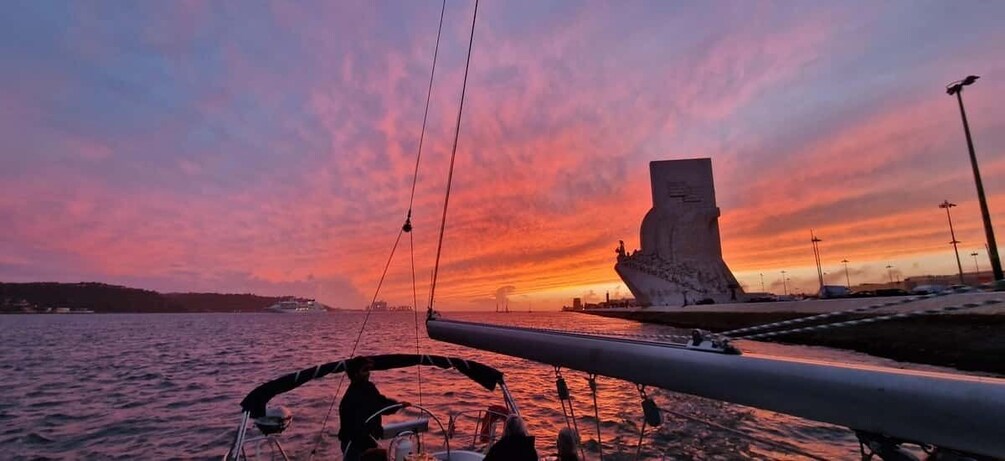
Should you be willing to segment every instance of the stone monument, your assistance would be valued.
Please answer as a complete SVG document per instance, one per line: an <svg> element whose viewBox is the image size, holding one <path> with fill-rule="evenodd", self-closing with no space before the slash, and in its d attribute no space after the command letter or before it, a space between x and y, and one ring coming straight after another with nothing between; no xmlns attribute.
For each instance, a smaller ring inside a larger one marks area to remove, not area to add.
<svg viewBox="0 0 1005 461"><path fill-rule="evenodd" d="M718 220L720 212L716 204L711 162L709 158L656 161L650 162L650 170L653 206L643 219L640 234L640 248L628 255L622 243L616 251L618 255L615 269L641 306L658 305L681 306L696 304L740 302L744 300L742 289L722 258Z"/></svg>

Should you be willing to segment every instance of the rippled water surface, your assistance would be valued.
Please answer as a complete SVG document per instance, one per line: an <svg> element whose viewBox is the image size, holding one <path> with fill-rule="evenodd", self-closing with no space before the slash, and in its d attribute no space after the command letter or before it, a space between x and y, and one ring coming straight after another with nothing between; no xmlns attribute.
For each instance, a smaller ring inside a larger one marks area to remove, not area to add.
<svg viewBox="0 0 1005 461"><path fill-rule="evenodd" d="M0 396L0 452L3 458L117 459L155 458L220 459L240 418L239 402L254 386L288 372L348 356L364 317L361 312L306 315L254 314L19 315L0 316L0 373L4 389ZM788 416L690 396L650 389L660 407L674 411L659 429L646 429L642 451L648 458L685 459L804 459L799 451L830 459L858 459L858 444L847 429ZM552 367L429 340L419 324L419 344L423 353L464 356L501 369L543 456L552 453L556 432L565 425ZM611 459L633 459L639 438L641 411L639 392L629 383L600 377L598 381L603 450ZM298 458L306 458L318 434L341 375L323 378L273 400L294 410L295 423L284 435L285 447ZM422 404L445 419L449 411L481 409L503 400L453 372L425 368L422 374ZM536 313L532 314L452 314L449 318L554 328L576 325L621 333L671 333L671 328L569 313ZM357 353L414 353L417 343L412 313L378 313L370 317ZM589 458L598 456L592 401L584 374L568 371L564 374L575 400L575 410ZM372 379L387 396L420 403L415 368L375 373ZM884 361L841 351L795 348L784 353L819 355L838 360L877 363ZM315 459L337 459L337 418L334 414ZM782 346L741 342L743 350L778 353Z"/></svg>

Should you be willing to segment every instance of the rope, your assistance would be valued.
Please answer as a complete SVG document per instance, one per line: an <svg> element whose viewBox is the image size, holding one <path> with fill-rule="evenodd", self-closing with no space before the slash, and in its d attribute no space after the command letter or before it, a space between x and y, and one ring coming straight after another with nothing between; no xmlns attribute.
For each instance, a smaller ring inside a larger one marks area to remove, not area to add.
<svg viewBox="0 0 1005 461"><path fill-rule="evenodd" d="M445 0L443 0L441 7L438 29L435 43L430 76L427 92L427 99L426 99L419 141L412 186L409 200L408 215L410 218L414 199L422 149L424 141L424 134L426 127L436 66L439 46L445 10Z"/></svg>
<svg viewBox="0 0 1005 461"><path fill-rule="evenodd" d="M639 440L637 445L637 449L635 459L638 460L641 455L641 451L645 433L645 430L647 426L647 421L645 417L643 417L643 423L641 427ZM636 384L636 386L643 400L643 401L647 398L645 390L645 386Z"/></svg>
<svg viewBox="0 0 1005 461"><path fill-rule="evenodd" d="M788 326L816 320L820 320L845 314L857 313L869 311L892 306L906 304L933 298L945 296L953 294L963 293L973 290L969 288L963 288L955 290L902 299L850 309L843 311L837 311L811 316L736 329L718 333L719 335L728 336L732 336L766 330L773 329L777 327Z"/></svg>
<svg viewBox="0 0 1005 461"><path fill-rule="evenodd" d="M462 90L459 107L449 167L447 186L444 203L440 229L429 299L428 310L432 313L439 265L441 254L452 181L456 156L456 152L461 124L463 108L465 99L467 81L469 72L479 0L476 0L475 3L469 40L469 44L462 86Z"/></svg>
<svg viewBox="0 0 1005 461"><path fill-rule="evenodd" d="M388 257L373 297L370 301L367 311L353 345L353 349L349 356L350 360L356 356L356 351L359 346L373 307L392 261L403 232L407 232L412 265L412 309L415 322L415 354L419 356L419 323L417 309L417 297L415 293L415 245L412 236L412 206L415 201L415 188L419 178L419 161L422 157L422 148L426 133L426 122L429 116L429 102L432 97L433 87L433 78L436 73L436 56L439 52L439 43L443 28L443 14L446 9L446 0L443 0L440 10L439 23L436 30L436 43L433 47L433 59L431 68L429 72L429 84L426 90L426 100L425 107L422 112L422 128L419 133L419 142L418 151L415 156L415 170L412 175L412 189L408 199L408 213L391 249L391 253ZM339 387L332 396L332 401L329 405L316 442L309 459L313 459L317 453L336 402L347 377L344 373L339 380ZM419 399L419 406L422 406L422 367L416 366L416 373L418 377Z"/></svg>
<svg viewBox="0 0 1005 461"><path fill-rule="evenodd" d="M380 290L389 268L392 261L404 229L400 229L393 245L371 302L367 308L364 318L350 353L349 358L353 358L358 347L359 343L372 310L371 308L379 295ZM336 391L333 395L327 412L323 420L323 422L314 446L312 449L308 459L312 459L316 453L322 439L326 425L338 396L344 383L345 373L340 375L339 383Z"/></svg>
<svg viewBox="0 0 1005 461"><path fill-rule="evenodd" d="M410 253L413 297L413 317L415 332L415 341L416 355L420 355L419 334L419 325L417 303L414 255L414 241L411 233L409 233L410 245ZM423 405L422 392L421 362L416 367L418 387L418 399L420 408Z"/></svg>
<svg viewBox="0 0 1005 461"><path fill-rule="evenodd" d="M570 330L554 329L535 327L518 327L522 329L537 332L561 334L576 334L598 336L605 336L617 338L623 338L649 340L665 340L676 345L684 345L691 341L692 337L687 335L655 334L633 333L615 333L599 330Z"/></svg>
<svg viewBox="0 0 1005 461"><path fill-rule="evenodd" d="M571 427L575 432L577 439L580 433L575 415L570 393L566 382L561 373L560 367L554 366L558 394L563 410L563 415L566 421L567 428L570 428L570 419L571 421ZM579 448L582 459L585 459L585 451L580 443ZM568 401L568 412L566 406L566 401Z"/></svg>
<svg viewBox="0 0 1005 461"><path fill-rule="evenodd" d="M412 212L422 149L424 142L424 134L426 128L435 72L445 10L445 0L441 4L441 9L436 38L426 99L416 158L415 168L409 201L408 213L405 224L410 226L404 231L409 232L411 270L413 298L413 317L415 329L416 355L420 355L419 336L419 326L415 272L414 253L414 238L411 232L410 220ZM421 364L416 364L416 370L417 374L419 407L423 406Z"/></svg>
<svg viewBox="0 0 1005 461"><path fill-rule="evenodd" d="M772 332L743 336L736 339L760 339L795 333L818 331L849 326L873 323L888 320L909 318L919 316L930 315L964 310L987 306L1001 303L1004 301L995 299L996 300L987 300L977 303L968 303L956 306L949 306L938 308L899 313L882 316L806 327Z"/></svg>
<svg viewBox="0 0 1005 461"><path fill-rule="evenodd" d="M568 332L575 333L603 336L609 336L623 338L630 338L648 340L664 340L676 344L687 344L692 340L691 336L683 335L659 334L631 333L614 333L595 330L585 330L579 331L571 330Z"/></svg>
<svg viewBox="0 0 1005 461"><path fill-rule="evenodd" d="M595 415L596 428L597 432L598 447L601 461L604 459L603 451L601 427L600 422L597 398L597 391L596 374L590 373L588 376L588 382L591 390Z"/></svg>

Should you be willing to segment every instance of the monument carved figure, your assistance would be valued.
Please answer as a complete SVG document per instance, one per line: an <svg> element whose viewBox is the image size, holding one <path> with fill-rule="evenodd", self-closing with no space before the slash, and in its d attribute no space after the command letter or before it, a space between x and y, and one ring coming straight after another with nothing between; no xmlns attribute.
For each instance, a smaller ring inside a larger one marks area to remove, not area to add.
<svg viewBox="0 0 1005 461"><path fill-rule="evenodd" d="M629 255L623 249L623 241L618 248L618 260L614 268L641 305L675 305L708 302L722 303L742 301L743 291L722 258L718 221L720 211L716 204L710 158L697 159L656 161L650 163L653 206L643 219L640 231L640 249Z"/></svg>

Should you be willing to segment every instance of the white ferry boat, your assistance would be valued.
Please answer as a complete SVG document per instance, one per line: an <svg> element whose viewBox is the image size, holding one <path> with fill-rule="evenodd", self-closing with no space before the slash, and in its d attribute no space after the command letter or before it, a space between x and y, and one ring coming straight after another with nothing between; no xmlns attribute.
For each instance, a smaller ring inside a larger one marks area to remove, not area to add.
<svg viewBox="0 0 1005 461"><path fill-rule="evenodd" d="M326 307L314 300L298 300L292 299L278 302L266 308L266 311L276 313L322 313L327 312Z"/></svg>

